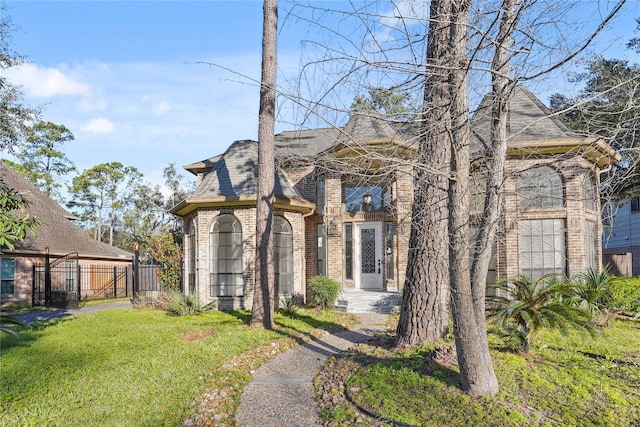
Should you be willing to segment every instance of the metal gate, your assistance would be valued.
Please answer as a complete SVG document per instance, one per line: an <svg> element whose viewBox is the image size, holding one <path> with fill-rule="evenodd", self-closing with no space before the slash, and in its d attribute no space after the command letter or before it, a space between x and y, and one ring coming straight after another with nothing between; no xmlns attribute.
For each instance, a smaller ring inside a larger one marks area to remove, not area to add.
<svg viewBox="0 0 640 427"><path fill-rule="evenodd" d="M44 265L33 265L32 306L41 306L67 308L78 308L80 299L80 273L78 267L78 253L72 253L51 262L48 253L45 256L45 261Z"/></svg>

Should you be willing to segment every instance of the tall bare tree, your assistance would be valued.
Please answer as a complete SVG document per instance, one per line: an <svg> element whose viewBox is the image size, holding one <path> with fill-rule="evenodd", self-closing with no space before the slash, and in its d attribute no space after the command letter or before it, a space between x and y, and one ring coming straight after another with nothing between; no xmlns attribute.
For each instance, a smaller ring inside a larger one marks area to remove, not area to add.
<svg viewBox="0 0 640 427"><path fill-rule="evenodd" d="M451 130L452 135L451 178L449 189L449 232L451 245L449 253L452 308L455 340L463 390L475 395L493 395L498 393L499 387L494 371L486 335L485 322L478 322L475 314L476 302L483 306L485 301L474 301L469 265L469 211L470 141L468 88L467 78L470 62L467 58L468 26L470 0L453 0L452 12L451 44L452 48L450 78L450 87L452 94Z"/></svg>
<svg viewBox="0 0 640 427"><path fill-rule="evenodd" d="M251 321L251 326L261 326L268 329L273 328L274 300L273 238L272 233L274 192L275 188L275 114L277 50L276 50L278 9L276 0L264 0L263 9L262 70L260 93L259 123L258 134L258 167L256 211L256 246L255 281Z"/></svg>
<svg viewBox="0 0 640 427"><path fill-rule="evenodd" d="M449 164L451 153L450 128L450 108L451 100L448 82L449 78L448 64L450 53L451 2L447 0L431 1L427 48L427 68L424 83L424 100L420 141L418 152L419 164L430 164L437 173L418 167L414 193L411 229L407 267L396 339L396 346L409 346L442 338L447 334L449 326L449 291L448 258L449 243L446 225L449 213L447 196Z"/></svg>
<svg viewBox="0 0 640 427"><path fill-rule="evenodd" d="M410 251L421 255L408 262L429 263L432 252L418 252L418 232L427 213L419 201L422 174L443 175L447 178L443 187L448 201L447 245L448 261L438 264L450 281L457 348L464 389L473 394L495 394L498 388L489 353L484 316L484 299L487 270L497 222L500 218L501 194L504 177L504 153L506 145L506 107L511 88L519 82L537 79L570 63L586 48L624 2L620 0L593 33L568 31L570 15L577 7L585 7L579 2L512 0L494 0L483 3L482 8L472 9L470 0L435 0L430 3L430 15L419 8L426 2L393 2L393 13L379 13L379 2L370 8L352 3L353 11L332 11L311 6L314 13L309 25L316 25L317 17L340 15L341 28L345 28L348 20L361 21L363 38L359 43L351 32L347 35L330 29L329 24L318 24L324 36L328 31L334 36L331 45L314 44L325 55L311 62L304 72L313 76L312 67L335 63L336 82L325 77L333 74L325 70L321 84L325 92L313 98L305 108L316 113L334 94L340 106L340 87L350 80L357 88L367 81L372 81L371 87L379 87L380 83L411 92L418 80L433 78L435 61L428 55L426 61L428 70L425 75L422 46L435 40L433 31L439 25L444 14L449 13L449 30L443 37L447 45L439 46L447 60L442 64L449 109L443 115L435 101L439 96L427 82L422 86L432 91L425 99L422 119L445 118L436 123L445 127L450 138L438 140L450 144L449 166L443 168L430 156L423 156L430 136L421 134L417 158L402 159L405 167L410 163L416 172L415 203L412 207L412 223ZM493 91L491 136L485 162L488 192L483 215L489 214L487 218L480 218L478 239L476 243L473 264L469 258L469 185L470 163L469 96L470 80L475 91L484 96L487 91ZM405 286L415 286L404 293L398 341L399 345L410 345L424 326L425 301L430 297L428 287L411 279L409 266ZM375 163L376 155L363 145L357 147L360 155ZM420 131L438 133L432 124L419 123ZM427 38L419 26L428 22ZM435 197L427 202L435 206L441 200ZM433 48L424 50L429 54L437 51ZM440 234L433 234L432 240L439 239ZM567 26L557 24L565 21Z"/></svg>

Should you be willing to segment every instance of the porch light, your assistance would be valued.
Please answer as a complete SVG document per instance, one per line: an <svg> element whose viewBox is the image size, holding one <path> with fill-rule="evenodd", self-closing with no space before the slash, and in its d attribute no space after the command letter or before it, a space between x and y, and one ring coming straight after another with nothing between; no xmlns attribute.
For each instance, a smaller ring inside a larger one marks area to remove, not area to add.
<svg viewBox="0 0 640 427"><path fill-rule="evenodd" d="M337 224L334 218L329 221L329 234L334 235L337 233Z"/></svg>

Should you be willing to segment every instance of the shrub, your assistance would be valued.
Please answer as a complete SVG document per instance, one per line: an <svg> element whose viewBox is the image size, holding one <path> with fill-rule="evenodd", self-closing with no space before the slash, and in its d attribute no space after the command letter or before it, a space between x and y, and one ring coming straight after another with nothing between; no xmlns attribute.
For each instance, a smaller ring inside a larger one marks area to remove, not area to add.
<svg viewBox="0 0 640 427"><path fill-rule="evenodd" d="M294 315L298 310L303 303L303 295L296 293L288 294L284 295L281 301L282 303L280 307L281 314L290 315Z"/></svg>
<svg viewBox="0 0 640 427"><path fill-rule="evenodd" d="M200 305L198 295L196 294L185 294L179 291L168 291L169 305L168 312L177 316L193 315L200 314L203 310Z"/></svg>
<svg viewBox="0 0 640 427"><path fill-rule="evenodd" d="M169 291L176 291L180 288L180 284L182 272L182 250L180 245L176 242L173 234L163 232L152 235L150 239L150 253L153 259L159 263L159 275L162 282L162 286Z"/></svg>
<svg viewBox="0 0 640 427"><path fill-rule="evenodd" d="M640 276L632 278L619 277L614 279L609 286L610 290L610 300L608 306L610 310L620 312L631 315L635 315L640 313Z"/></svg>
<svg viewBox="0 0 640 427"><path fill-rule="evenodd" d="M313 301L320 308L324 310L331 309L333 306L339 292L340 284L331 278L324 276L316 276L309 279L309 284L310 288L313 293Z"/></svg>

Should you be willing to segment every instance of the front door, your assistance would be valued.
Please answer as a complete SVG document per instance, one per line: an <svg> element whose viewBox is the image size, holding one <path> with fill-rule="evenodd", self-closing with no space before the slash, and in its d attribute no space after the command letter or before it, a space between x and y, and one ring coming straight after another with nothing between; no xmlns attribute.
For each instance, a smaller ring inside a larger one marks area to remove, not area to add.
<svg viewBox="0 0 640 427"><path fill-rule="evenodd" d="M382 258L383 260L382 227L382 223L355 223L355 268L356 266L355 285L356 289L379 290L383 290Z"/></svg>

